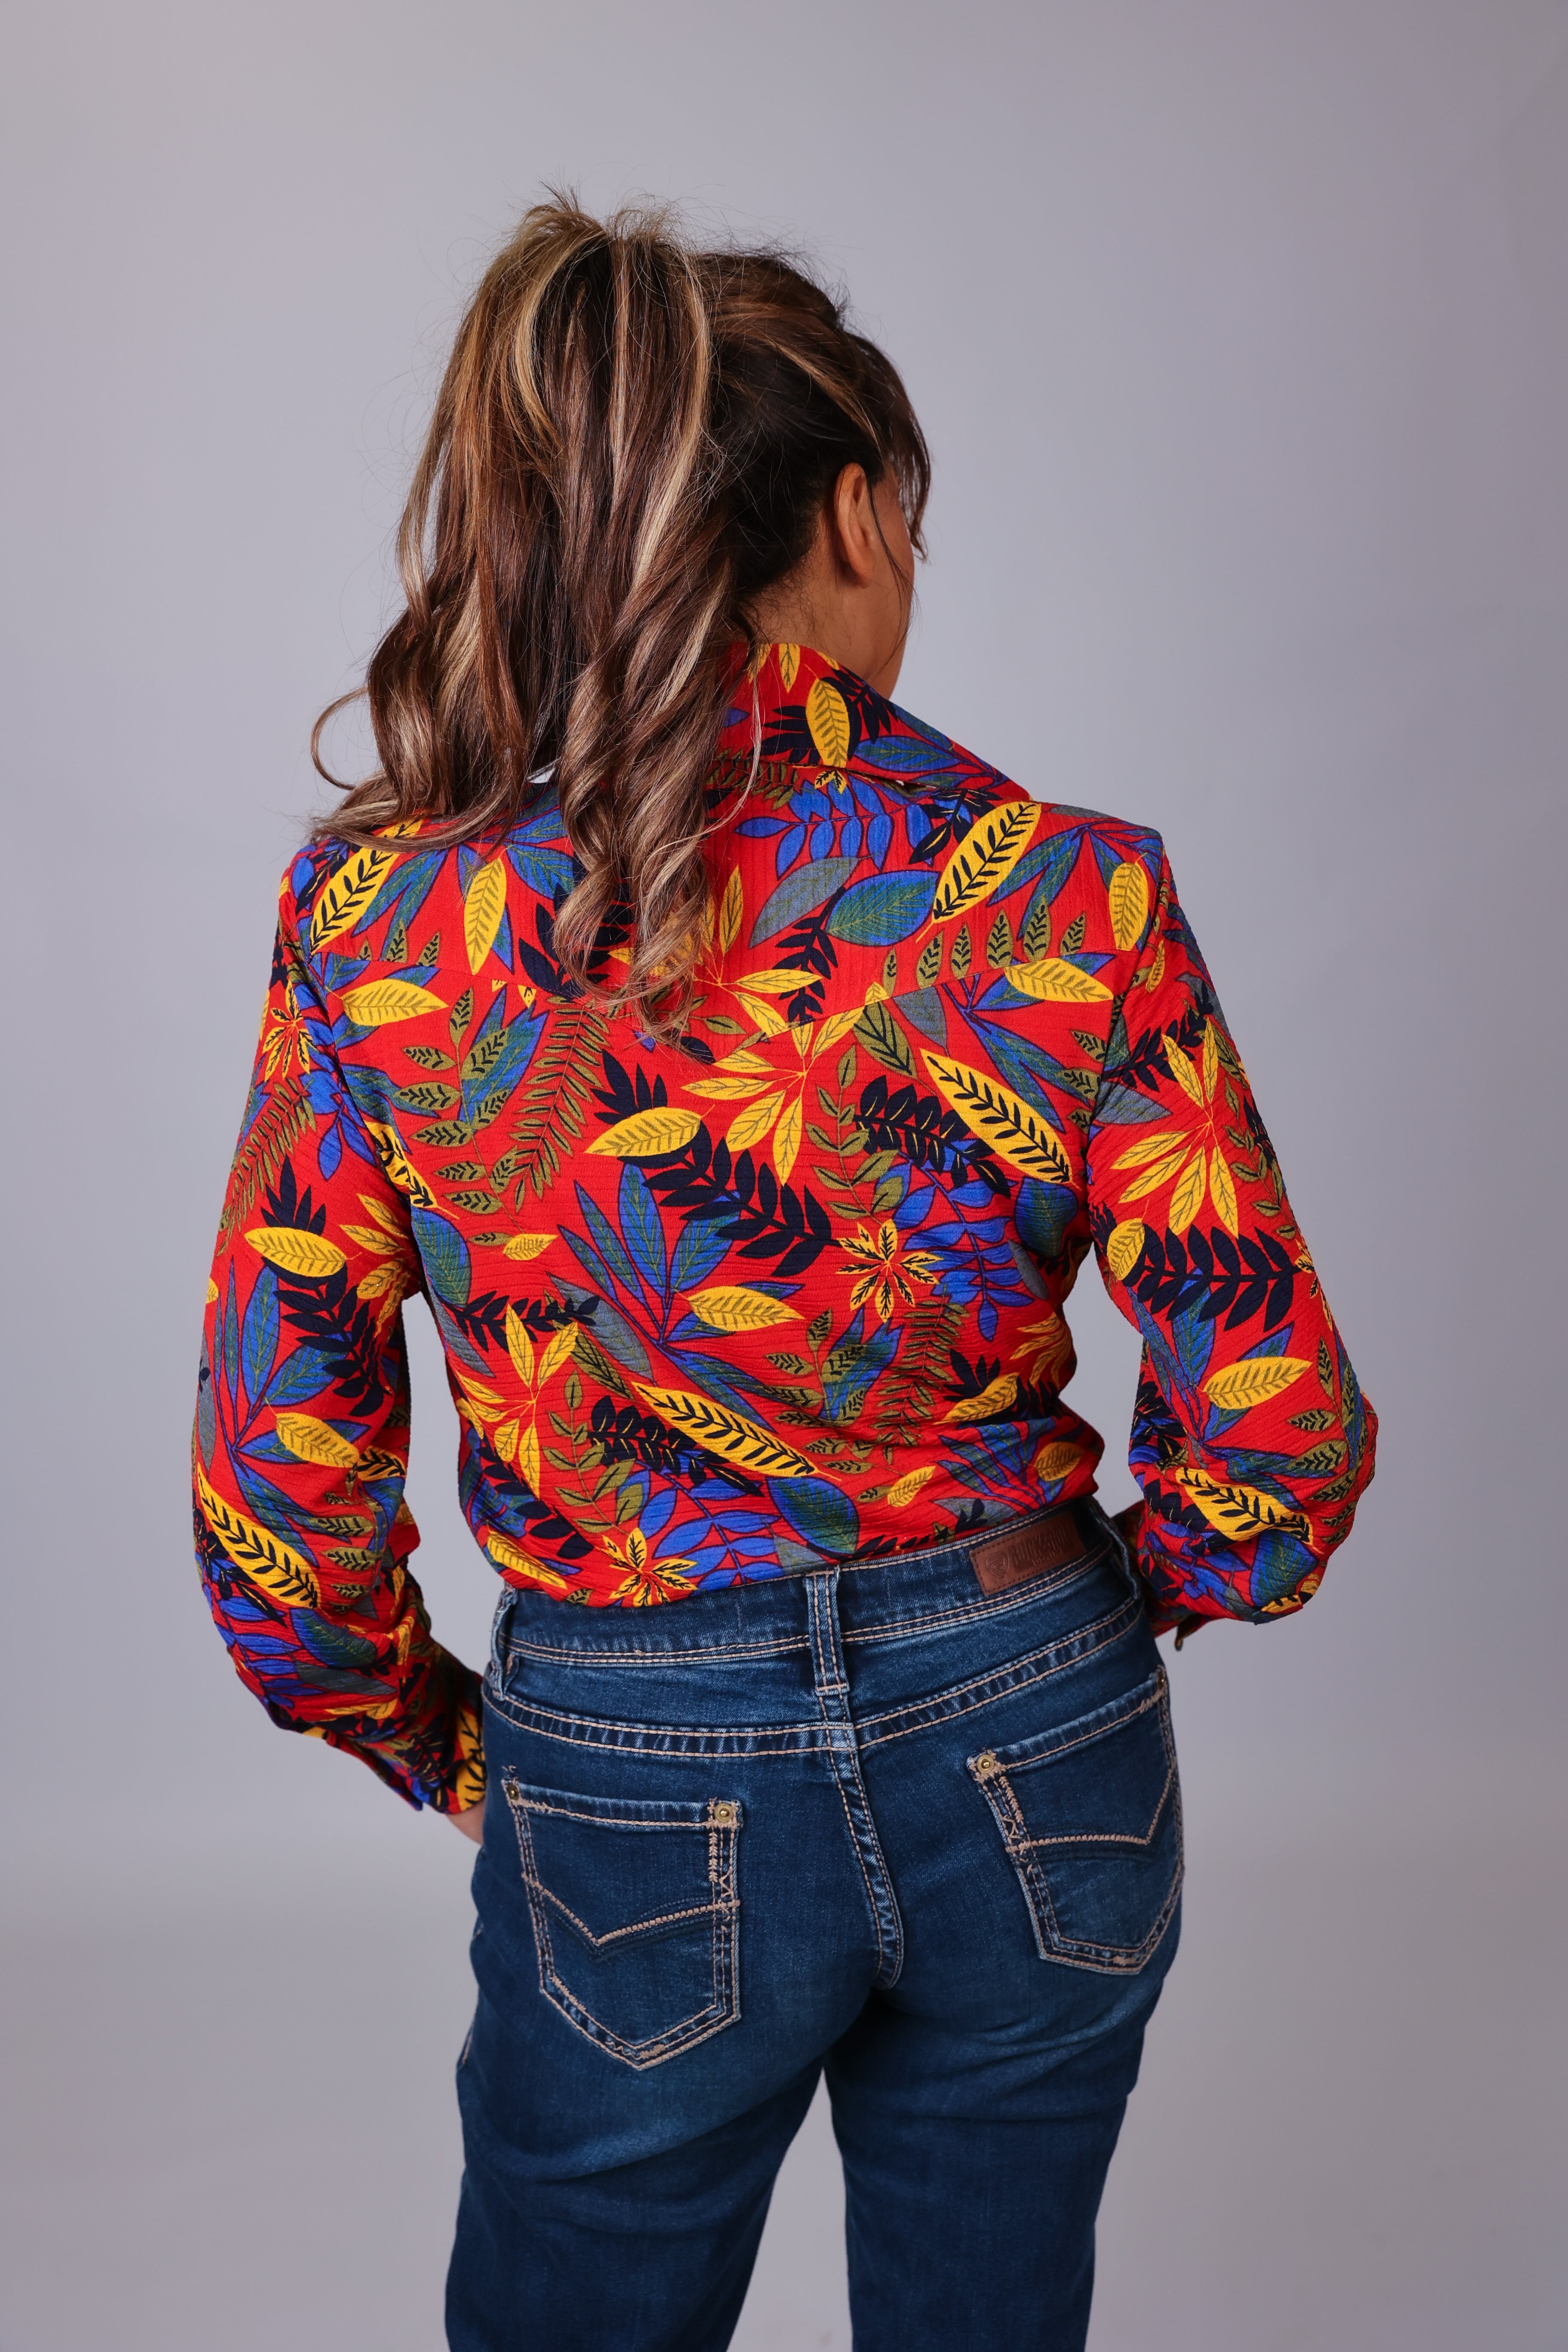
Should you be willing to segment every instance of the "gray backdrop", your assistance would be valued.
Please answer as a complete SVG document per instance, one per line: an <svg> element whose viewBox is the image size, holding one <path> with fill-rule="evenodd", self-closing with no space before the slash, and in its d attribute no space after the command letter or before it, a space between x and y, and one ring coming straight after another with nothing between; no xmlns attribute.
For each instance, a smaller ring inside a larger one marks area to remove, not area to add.
<svg viewBox="0 0 1568 2352"><path fill-rule="evenodd" d="M1047 795L1114 809L1163 829L1383 1433L1382 1474L1307 1615L1267 1631L1215 1628L1173 1664L1192 1860L1187 1929L1107 2200L1094 2352L1549 2352L1568 2343L1562 2208L1564 1770L1558 1563L1563 771L1568 572L1568 10L1560 0L1093 0L776 7L336 0L33 0L5 34L7 947L10 1536L6 1598L5 2352L433 2352L458 2158L447 2075L465 2022L466 1848L336 1755L274 1734L229 1675L190 1566L185 1454L201 1294L267 967L275 877L318 793L303 748L317 707L353 679L391 607L386 547L410 457L465 288L542 179L571 179L592 204L649 190L818 255L903 366L936 455L931 561L900 698ZM739 2343L749 2352L847 2347L833 2148L818 2111L789 2159ZM414 1496L437 1627L477 1656L494 1587L449 1498L454 1423L421 1319ZM1105 1499L1120 1503L1135 1347L1088 1276L1079 1301L1083 1393L1112 1445Z"/></svg>

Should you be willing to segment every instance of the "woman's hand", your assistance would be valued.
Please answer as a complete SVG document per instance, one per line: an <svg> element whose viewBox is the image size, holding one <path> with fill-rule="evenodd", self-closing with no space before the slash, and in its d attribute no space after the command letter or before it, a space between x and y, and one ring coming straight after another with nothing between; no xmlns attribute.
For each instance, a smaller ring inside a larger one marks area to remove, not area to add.
<svg viewBox="0 0 1568 2352"><path fill-rule="evenodd" d="M476 1844L482 1843L484 1804L482 1798L479 1802L463 1811L451 1812L445 1816L459 1832Z"/></svg>

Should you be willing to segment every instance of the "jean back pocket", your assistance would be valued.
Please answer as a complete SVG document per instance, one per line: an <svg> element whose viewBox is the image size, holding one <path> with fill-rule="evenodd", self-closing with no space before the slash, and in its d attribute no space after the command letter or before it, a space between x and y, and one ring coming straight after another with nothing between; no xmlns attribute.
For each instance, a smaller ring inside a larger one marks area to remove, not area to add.
<svg viewBox="0 0 1568 2352"><path fill-rule="evenodd" d="M542 1992L574 2028L635 2069L656 2065L733 2022L740 2015L736 1846L742 1810L735 1801L651 1801L589 1797L529 1785L503 1773L501 1783L516 1828L535 1937Z"/></svg>
<svg viewBox="0 0 1568 2352"><path fill-rule="evenodd" d="M1164 1668L1161 1666L1134 1690L1070 1724L969 1759L969 1770L987 1800L1023 1889L1040 1956L1116 1975L1142 1969L1158 1946L1177 1904L1183 1875L1183 1842L1179 1787Z"/></svg>

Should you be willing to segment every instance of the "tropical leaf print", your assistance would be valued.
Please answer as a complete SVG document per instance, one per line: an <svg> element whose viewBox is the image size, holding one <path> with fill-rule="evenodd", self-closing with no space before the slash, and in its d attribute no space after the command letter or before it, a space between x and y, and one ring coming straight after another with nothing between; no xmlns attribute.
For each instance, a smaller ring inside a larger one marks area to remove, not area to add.
<svg viewBox="0 0 1568 2352"><path fill-rule="evenodd" d="M981 1070L929 1051L921 1056L935 1086L954 1114L995 1153L1025 1176L1050 1183L1067 1185L1072 1181L1071 1163L1048 1126L1022 1098Z"/></svg>
<svg viewBox="0 0 1568 2352"><path fill-rule="evenodd" d="M805 699L806 719L812 740L825 767L834 770L842 766L850 755L850 729L848 712L843 693L833 681L820 677L812 687Z"/></svg>
<svg viewBox="0 0 1568 2352"><path fill-rule="evenodd" d="M622 1159L658 1158L679 1150L696 1133L702 1121L697 1112L662 1106L635 1112L604 1132L586 1147L589 1155L611 1155Z"/></svg>
<svg viewBox="0 0 1568 2352"><path fill-rule="evenodd" d="M445 1001L425 987L410 982L388 978L344 991L342 1001L349 1020L363 1027L376 1027L411 1020L433 1011L443 1009Z"/></svg>
<svg viewBox="0 0 1568 2352"><path fill-rule="evenodd" d="M703 1448L752 1471L773 1477L801 1477L814 1475L810 1463L745 1415L730 1410L696 1392L654 1387L638 1382L639 1393L661 1418Z"/></svg>
<svg viewBox="0 0 1568 2352"><path fill-rule="evenodd" d="M366 845L353 853L318 896L310 928L310 951L318 952L327 944L355 928L374 902L386 872L397 862L395 853Z"/></svg>
<svg viewBox="0 0 1568 2352"><path fill-rule="evenodd" d="M667 1607L834 1559L897 1559L1092 1492L1100 1441L1073 1409L1067 1296L1089 1250L1144 1349L1129 1457L1144 1496L1135 1560L1154 1619L1286 1613L1311 1594L1372 1472L1375 1433L1155 835L1093 811L1044 805L806 646L771 646L750 661L710 775L707 890L679 1034L606 1012L595 992L627 946L625 922L605 926L582 992L554 954L554 919L577 869L548 792L512 827L426 849L416 820L362 847L307 847L284 877L273 972L207 1294L194 1451L196 1547L209 1601L238 1672L279 1721L355 1751L416 1803L476 1803L484 1773L478 1678L437 1644L407 1562L417 1536L402 1497L411 1412L402 1304L421 1290L437 1328L462 1427L458 1493L490 1568L518 1587L588 1607Z"/></svg>
<svg viewBox="0 0 1568 2352"><path fill-rule="evenodd" d="M1010 986L1037 1002L1089 1005L1109 1001L1111 992L1097 976L1063 959L1045 956L1030 961L1013 964L1005 973Z"/></svg>
<svg viewBox="0 0 1568 2352"><path fill-rule="evenodd" d="M337 1244L316 1233L288 1227L261 1227L249 1230L245 1236L250 1246L271 1264L293 1274L319 1277L339 1273L346 1264L345 1253Z"/></svg>
<svg viewBox="0 0 1568 2352"><path fill-rule="evenodd" d="M1149 916L1150 892L1147 872L1138 859L1124 859L1115 866L1107 887L1108 908L1113 942L1118 950L1136 949L1141 943Z"/></svg>
<svg viewBox="0 0 1568 2352"><path fill-rule="evenodd" d="M981 815L948 860L942 872L931 909L931 919L941 925L965 914L989 898L1014 870L1035 835L1043 812L1030 802L1009 802Z"/></svg>
<svg viewBox="0 0 1568 2352"><path fill-rule="evenodd" d="M499 856L478 866L464 894L463 919L465 949L470 974L478 975L495 943L506 908L506 860Z"/></svg>

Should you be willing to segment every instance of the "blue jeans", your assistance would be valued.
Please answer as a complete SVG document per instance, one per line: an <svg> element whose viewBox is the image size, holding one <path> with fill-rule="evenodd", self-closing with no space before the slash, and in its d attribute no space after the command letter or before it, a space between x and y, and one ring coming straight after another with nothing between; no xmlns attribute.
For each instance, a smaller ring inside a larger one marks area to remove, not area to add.
<svg viewBox="0 0 1568 2352"><path fill-rule="evenodd" d="M1150 2015L1177 1941L1182 1858L1180 1809L1165 1679L1119 1535L1093 1504L1077 1506L1082 1554L988 1595L963 1547L700 1596L646 1612L582 1610L519 1591L502 1598L487 1687L488 1813L475 1876L477 2015L458 2071L467 2158L447 2307L452 2352L722 2352L739 2316L777 2169L825 2069L846 2176L849 2284L857 2352L1080 2352L1089 2325L1095 2215Z"/></svg>

